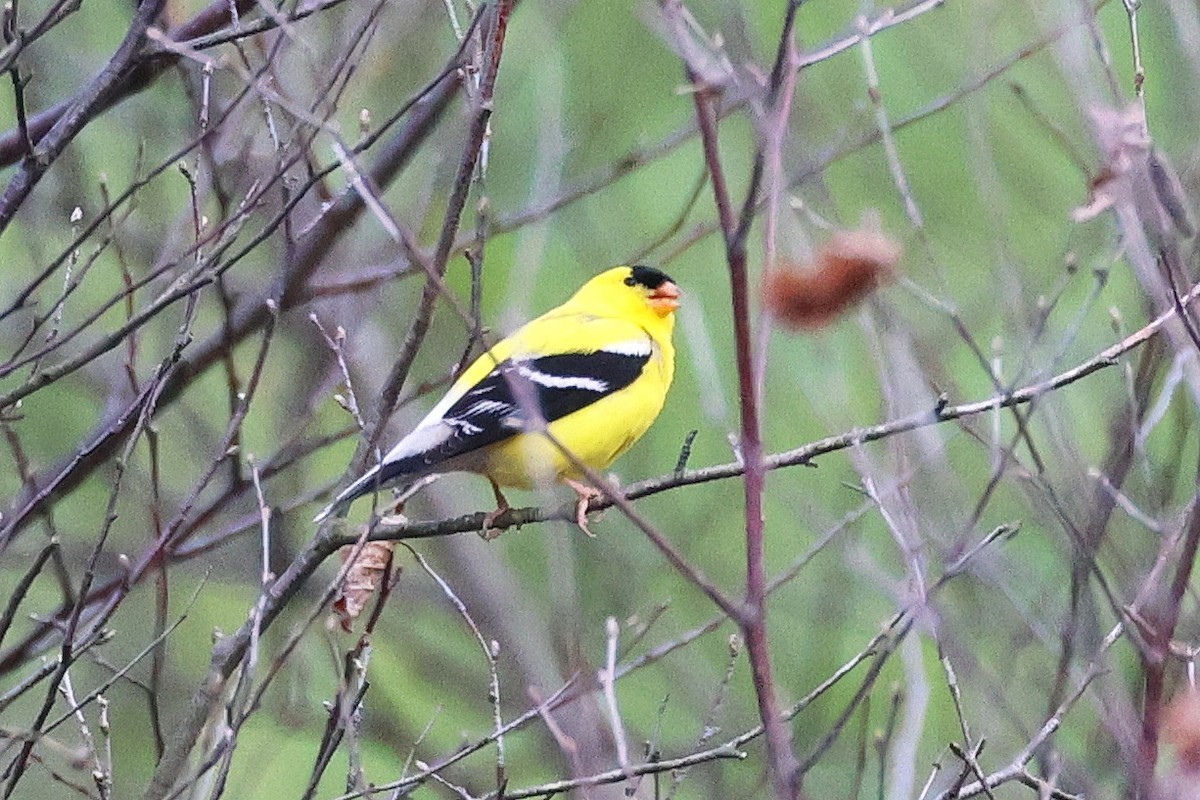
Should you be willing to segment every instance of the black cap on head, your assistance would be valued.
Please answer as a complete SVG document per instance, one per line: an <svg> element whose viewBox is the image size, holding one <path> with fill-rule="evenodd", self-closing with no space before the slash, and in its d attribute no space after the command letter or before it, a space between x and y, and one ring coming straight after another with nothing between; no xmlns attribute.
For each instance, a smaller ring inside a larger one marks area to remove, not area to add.
<svg viewBox="0 0 1200 800"><path fill-rule="evenodd" d="M657 289L663 284L669 282L673 282L671 278L660 270L646 266L639 265L632 267L630 276L626 278L624 282L630 286L640 284L651 290Z"/></svg>

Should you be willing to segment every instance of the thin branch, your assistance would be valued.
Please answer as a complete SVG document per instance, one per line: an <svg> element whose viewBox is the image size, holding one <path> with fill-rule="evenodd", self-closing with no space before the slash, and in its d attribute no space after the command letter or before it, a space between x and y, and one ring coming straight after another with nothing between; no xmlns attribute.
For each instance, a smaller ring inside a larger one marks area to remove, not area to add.
<svg viewBox="0 0 1200 800"><path fill-rule="evenodd" d="M37 138L37 149L25 158L0 198L0 235L4 232L20 207L46 171L80 130L101 110L112 101L118 86L135 60L148 30L160 12L166 0L143 0L139 5L124 39L108 63L79 96L75 99L43 137L37 137L29 129L30 121L26 121L23 139L25 143Z"/></svg>
<svg viewBox="0 0 1200 800"><path fill-rule="evenodd" d="M766 457L763 462L767 470L809 464L819 456L950 421L974 416L998 409L1027 404L1042 396L1075 383L1095 373L1120 364L1119 358L1151 340L1176 314L1175 308L1169 308L1145 326L1090 358L1045 380L1026 385L1010 392L958 405L938 404L933 408L873 426L855 429ZM629 501L681 487L743 476L745 470L739 461L671 474L625 486L621 493ZM427 538L482 530L485 513L479 512L440 521L379 525L372 534L373 538L395 539ZM570 507L512 509L494 520L489 529L498 530L551 520L574 520L574 508ZM615 505L610 497L595 499L589 505L589 513ZM1200 284L1196 284L1182 299L1187 306L1200 297ZM356 538L343 535L331 538L336 548L351 543Z"/></svg>
<svg viewBox="0 0 1200 800"><path fill-rule="evenodd" d="M102 96L90 97L96 88L94 84L83 90L75 97L27 118L27 132L29 139L38 143L73 110L88 106L88 117L76 124L84 124L119 101L148 87L157 76L176 63L176 57L154 53L152 58L140 48L126 61L125 68ZM243 13L255 5L254 0L215 0L187 22L172 29L167 36L174 41L187 41L220 28L229 22L231 8ZM23 137L20 130L11 130L0 136L0 167L16 163L25 156Z"/></svg>

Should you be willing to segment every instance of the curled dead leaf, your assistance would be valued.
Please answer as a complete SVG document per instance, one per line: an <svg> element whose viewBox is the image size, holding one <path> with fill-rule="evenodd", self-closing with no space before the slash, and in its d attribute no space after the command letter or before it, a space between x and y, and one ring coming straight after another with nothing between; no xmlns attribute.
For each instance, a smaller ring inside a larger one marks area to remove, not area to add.
<svg viewBox="0 0 1200 800"><path fill-rule="evenodd" d="M391 564L395 543L384 541L370 541L363 546L347 572L334 603L332 616L345 632L350 632L354 622L362 613L371 599L380 588ZM355 553L356 547L342 548L341 554L344 562Z"/></svg>
<svg viewBox="0 0 1200 800"><path fill-rule="evenodd" d="M896 243L876 230L840 231L819 248L812 265L803 266L788 264L776 267L764 274L761 289L764 307L783 327L794 330L811 330L826 326L852 306L862 300L881 285L891 280L903 249Z"/></svg>
<svg viewBox="0 0 1200 800"><path fill-rule="evenodd" d="M1138 101L1119 109L1098 106L1090 110L1095 137L1102 154L1102 164L1089 182L1087 202L1071 211L1072 219L1078 223L1086 222L1115 207L1125 206L1134 211L1157 233L1177 233L1189 239L1196 232L1188 211L1187 192L1166 155L1156 147L1148 132L1144 106Z"/></svg>

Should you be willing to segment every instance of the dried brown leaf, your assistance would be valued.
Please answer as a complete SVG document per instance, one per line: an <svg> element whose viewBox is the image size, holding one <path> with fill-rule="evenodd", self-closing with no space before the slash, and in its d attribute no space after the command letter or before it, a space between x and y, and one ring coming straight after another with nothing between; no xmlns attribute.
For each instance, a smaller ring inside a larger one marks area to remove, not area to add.
<svg viewBox="0 0 1200 800"><path fill-rule="evenodd" d="M370 541L363 546L348 571L333 606L333 616L345 632L351 631L352 625L381 586L392 560L395 543L384 541ZM346 547L341 551L343 562L354 554L356 547Z"/></svg>
<svg viewBox="0 0 1200 800"><path fill-rule="evenodd" d="M876 230L841 231L820 247L812 265L785 264L764 273L761 289L764 307L783 327L794 330L812 330L826 326L881 285L891 280L902 251L897 243Z"/></svg>
<svg viewBox="0 0 1200 800"><path fill-rule="evenodd" d="M1166 741L1170 743L1175 750L1180 765L1189 771L1200 770L1200 692L1193 688L1188 688L1178 693L1165 709L1163 719L1163 734Z"/></svg>

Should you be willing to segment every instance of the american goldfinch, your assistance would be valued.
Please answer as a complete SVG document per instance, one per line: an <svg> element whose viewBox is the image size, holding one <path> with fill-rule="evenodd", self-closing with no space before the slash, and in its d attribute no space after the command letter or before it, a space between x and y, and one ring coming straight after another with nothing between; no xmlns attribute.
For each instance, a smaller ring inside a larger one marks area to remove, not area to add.
<svg viewBox="0 0 1200 800"><path fill-rule="evenodd" d="M490 480L499 507L485 519L485 529L509 507L500 486L527 489L562 481L577 493L576 521L587 534L586 505L601 493L580 481L583 475L562 448L591 469L604 470L643 435L661 411L674 374L673 326L681 291L664 272L645 266L621 266L606 271L589 280L565 303L530 322L491 348L466 369L439 403L369 471L347 487L314 519L317 523L380 487L409 484L432 473L464 471L482 474Z"/></svg>

